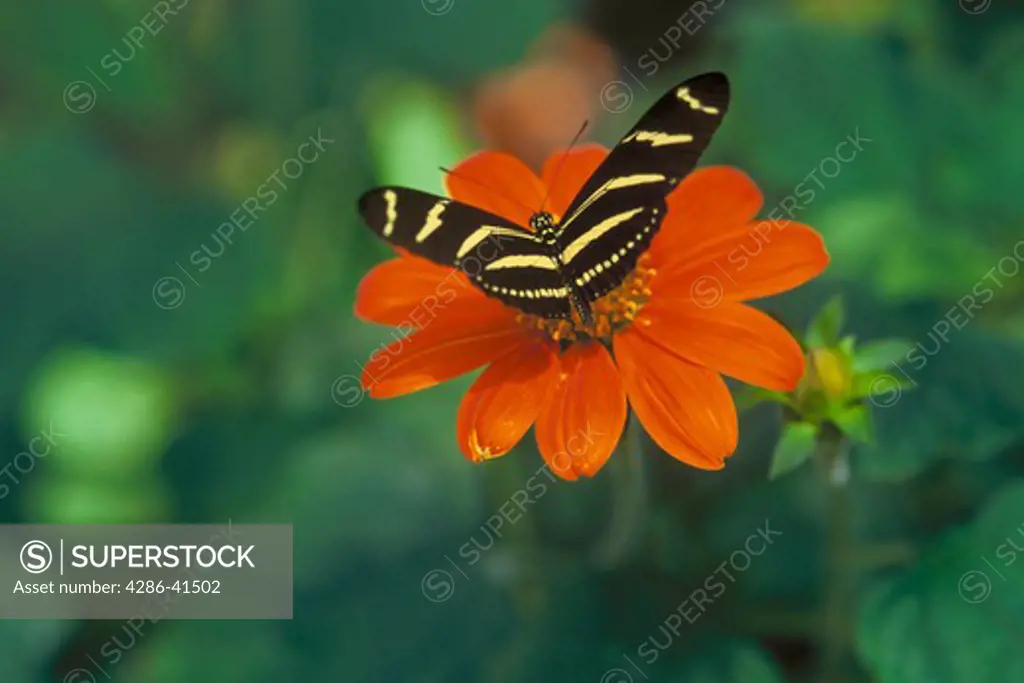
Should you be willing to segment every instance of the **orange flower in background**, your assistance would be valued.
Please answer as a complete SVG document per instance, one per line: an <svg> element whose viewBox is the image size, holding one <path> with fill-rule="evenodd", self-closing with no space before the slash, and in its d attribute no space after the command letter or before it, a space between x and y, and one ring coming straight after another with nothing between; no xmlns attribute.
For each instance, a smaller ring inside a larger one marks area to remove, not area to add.
<svg viewBox="0 0 1024 683"><path fill-rule="evenodd" d="M560 148L578 131L582 121L593 120L599 115L603 88L615 78L618 69L611 48L595 34L582 26L570 23L561 23L548 28L536 41L518 64L488 76L478 84L473 97L472 110L476 132L488 147L509 152L533 166L539 166L553 150Z"/></svg>
<svg viewBox="0 0 1024 683"><path fill-rule="evenodd" d="M671 456L700 469L719 470L738 445L737 411L722 374L771 390L791 391L804 373L804 356L797 341L774 319L742 302L790 290L820 274L830 260L818 233L794 221L755 221L763 200L757 186L743 173L727 166L696 169L669 195L667 216L647 252L621 286L593 304L594 322L591 329L574 320L545 320L529 316L484 295L461 272L406 254L372 268L360 284L355 307L359 318L386 325L416 324L415 332L372 354L361 380L373 398L389 398L417 391L486 366L462 400L457 416L457 438L464 455L474 463L504 455L534 426L539 450L552 471L566 479L596 475L618 445L630 406L652 439ZM546 206L558 217L608 153L602 147L586 146L567 153L555 186L550 186L561 155L550 157L539 178L517 158L497 152L482 152L464 161L446 178L450 197L528 226L529 207L539 207L550 189ZM501 198L485 187L500 188Z"/></svg>

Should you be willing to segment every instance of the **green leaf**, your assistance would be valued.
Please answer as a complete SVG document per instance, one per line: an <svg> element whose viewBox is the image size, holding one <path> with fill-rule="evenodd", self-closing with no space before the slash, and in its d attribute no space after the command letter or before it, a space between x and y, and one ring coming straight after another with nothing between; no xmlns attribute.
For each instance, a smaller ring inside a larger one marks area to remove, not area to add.
<svg viewBox="0 0 1024 683"><path fill-rule="evenodd" d="M889 339L870 342L863 344L856 349L853 358L853 371L860 372L889 369L894 363L905 360L906 356L915 345L910 341L894 339Z"/></svg>
<svg viewBox="0 0 1024 683"><path fill-rule="evenodd" d="M748 409L761 403L768 402L778 403L784 405L791 405L790 396L782 392L768 390L756 387L743 387L736 395L735 399L738 410Z"/></svg>
<svg viewBox="0 0 1024 683"><path fill-rule="evenodd" d="M834 347L838 345L840 340L839 333L842 328L844 319L844 308L841 296L837 294L825 304L811 323L807 331L806 342L809 347Z"/></svg>
<svg viewBox="0 0 1024 683"><path fill-rule="evenodd" d="M994 497L971 526L950 532L925 549L917 565L897 576L882 580L872 587L859 612L856 641L862 659L877 683L998 683L1024 679L1024 651L1020 646L1020 633L1024 631L1024 562L1016 548L1024 548L1024 483L1016 482Z"/></svg>
<svg viewBox="0 0 1024 683"><path fill-rule="evenodd" d="M809 458L813 451L817 429L814 425L803 422L794 422L786 425L777 444L773 455L769 478L774 479L796 468Z"/></svg>
<svg viewBox="0 0 1024 683"><path fill-rule="evenodd" d="M912 353L917 363L904 363L865 377L855 376L858 395L869 396L876 427L877 445L862 447L854 463L858 475L877 481L900 481L912 477L945 460L978 463L996 456L1024 436L1024 362L1019 345L1002 341L975 326L960 331L954 342L929 355ZM921 312L922 330L933 324L935 319L929 312ZM928 350L936 348L929 338L921 337L921 345Z"/></svg>
<svg viewBox="0 0 1024 683"><path fill-rule="evenodd" d="M856 352L856 337L853 335L845 335L840 341L838 345L839 350L848 358L852 360Z"/></svg>
<svg viewBox="0 0 1024 683"><path fill-rule="evenodd" d="M867 443L874 443L874 426L871 412L868 406L864 404L858 404L841 410L831 417L831 421L843 432L855 440Z"/></svg>

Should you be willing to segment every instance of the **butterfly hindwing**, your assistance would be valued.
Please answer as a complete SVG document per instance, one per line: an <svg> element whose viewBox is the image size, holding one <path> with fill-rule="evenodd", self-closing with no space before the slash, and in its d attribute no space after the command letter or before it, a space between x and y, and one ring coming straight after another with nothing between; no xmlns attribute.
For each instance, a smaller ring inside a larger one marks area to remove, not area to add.
<svg viewBox="0 0 1024 683"><path fill-rule="evenodd" d="M722 73L708 73L691 79L673 88L652 106L611 152L578 193L561 221L559 238L565 277L580 289L586 301L590 302L617 286L633 268L660 226L666 211L666 197L694 167L726 113L729 101L729 82Z"/></svg>
<svg viewBox="0 0 1024 683"><path fill-rule="evenodd" d="M619 286L636 265L640 255L646 250L666 211L664 199L647 199L647 205L620 206L614 207L612 201L606 200L594 209L603 213L587 223L588 229L567 243L561 257L565 278L574 285L585 302L591 302Z"/></svg>
<svg viewBox="0 0 1024 683"><path fill-rule="evenodd" d="M389 243L439 264L459 269L484 293L526 313L549 318L569 316L570 306L557 262L531 232L505 219L463 203L408 188L382 187L367 192L359 199L359 209L367 224Z"/></svg>

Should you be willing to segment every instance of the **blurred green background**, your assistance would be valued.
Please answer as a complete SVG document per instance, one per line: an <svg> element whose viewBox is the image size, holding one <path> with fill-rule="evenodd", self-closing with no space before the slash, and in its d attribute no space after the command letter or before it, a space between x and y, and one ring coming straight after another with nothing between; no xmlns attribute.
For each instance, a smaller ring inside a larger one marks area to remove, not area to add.
<svg viewBox="0 0 1024 683"><path fill-rule="evenodd" d="M706 0L697 3L625 0L249 0L49 1L0 7L0 280L3 284L0 456L3 523L286 522L295 527L295 620L288 622L158 622L134 635L120 622L0 622L0 681L34 682L547 681L764 683L809 680L920 683L1024 680L1024 413L1024 192L1024 7L1009 0ZM372 185L397 183L440 192L440 172L479 147L502 147L537 165L590 118L598 141L612 142L670 85L710 68L726 71L733 83L733 108L702 163L729 163L746 170L765 191L765 214L816 172L815 198L796 217L822 231L834 260L823 278L761 306L798 331L837 293L846 300L846 331L861 340L898 337L916 345L924 364L900 362L914 390L870 402L877 437L854 446L840 587L827 559L837 528L825 518L830 494L811 465L771 481L766 477L782 424L777 406L762 404L741 414L741 447L722 473L689 470L643 439L643 478L613 462L592 481L550 483L519 520L492 536L484 525L542 465L530 438L510 456L476 467L464 461L454 442L454 414L468 379L395 401L364 401L351 383L365 357L392 332L357 322L351 312L357 281L389 251L359 224L354 198ZM767 523L780 536L689 623L669 616L740 550ZM855 133L869 140L852 160L832 166L838 143ZM985 304L943 326L964 295ZM45 454L23 455L40 434L52 437Z"/></svg>

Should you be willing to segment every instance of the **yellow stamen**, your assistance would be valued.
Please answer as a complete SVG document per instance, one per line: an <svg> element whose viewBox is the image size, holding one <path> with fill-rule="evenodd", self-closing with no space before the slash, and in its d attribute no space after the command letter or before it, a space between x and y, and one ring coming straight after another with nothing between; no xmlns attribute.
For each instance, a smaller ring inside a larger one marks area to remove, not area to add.
<svg viewBox="0 0 1024 683"><path fill-rule="evenodd" d="M593 323L589 326L584 325L574 310L571 320L565 319L554 320L523 314L516 317L519 323L556 341L569 343L591 339L610 343L613 334L629 326L637 316L651 295L650 283L657 271L651 266L649 254L643 254L632 272L626 277L621 285L591 304Z"/></svg>
<svg viewBox="0 0 1024 683"><path fill-rule="evenodd" d="M477 431L474 428L470 433L469 437L470 443L470 449L474 457L474 462L482 462L490 459L495 456L489 447L485 447L480 444Z"/></svg>

